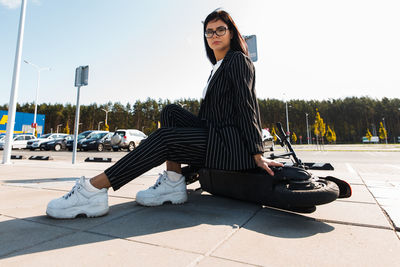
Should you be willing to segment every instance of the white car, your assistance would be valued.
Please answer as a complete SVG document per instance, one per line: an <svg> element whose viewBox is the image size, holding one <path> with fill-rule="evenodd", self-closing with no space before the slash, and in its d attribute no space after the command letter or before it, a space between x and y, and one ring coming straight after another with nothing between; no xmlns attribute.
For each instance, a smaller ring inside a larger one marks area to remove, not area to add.
<svg viewBox="0 0 400 267"><path fill-rule="evenodd" d="M20 134L22 135L17 135L13 137L12 144L12 148L15 149L23 149L27 148L27 143L31 140L35 139L35 136L31 134ZM4 149L5 143L5 137L3 137L0 141L0 149Z"/></svg>
<svg viewBox="0 0 400 267"><path fill-rule="evenodd" d="M29 148L31 150L40 149L40 146L42 142L44 142L49 141L55 139L64 138L69 135L68 134L50 133L48 134L42 135L41 137L30 141L28 141L27 148Z"/></svg>
<svg viewBox="0 0 400 267"><path fill-rule="evenodd" d="M262 129L262 140L264 148L264 152L267 151L274 151L274 139L273 137L268 130L269 129Z"/></svg>
<svg viewBox="0 0 400 267"><path fill-rule="evenodd" d="M116 131L115 132L111 139L111 144L114 151L117 151L122 148L123 149L128 149L128 151L132 151L139 145L142 140L147 138L147 135L140 131L135 129L120 129Z"/></svg>

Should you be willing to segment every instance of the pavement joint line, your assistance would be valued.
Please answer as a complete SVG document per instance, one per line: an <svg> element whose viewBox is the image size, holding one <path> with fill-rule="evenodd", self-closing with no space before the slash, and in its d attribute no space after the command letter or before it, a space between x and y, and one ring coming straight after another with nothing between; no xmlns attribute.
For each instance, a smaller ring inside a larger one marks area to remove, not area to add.
<svg viewBox="0 0 400 267"><path fill-rule="evenodd" d="M392 227L391 231L392 230L396 231L396 227L397 228L393 221L390 217L388 213L386 211L379 203L374 195L371 191L370 189L365 182L365 181L362 177L359 172L356 171L357 174L361 180L364 184L369 193L371 194L379 208L380 208L382 212Z"/></svg>
<svg viewBox="0 0 400 267"><path fill-rule="evenodd" d="M266 266L254 264L250 263L237 260L235 260L231 259L218 256L214 256L213 255L209 256L209 257L225 260L234 262L248 265L258 267L264 267Z"/></svg>
<svg viewBox="0 0 400 267"><path fill-rule="evenodd" d="M83 230L79 232L81 232L93 234L111 238L116 239L124 240L130 242L138 243L157 247L170 249L178 251L181 251L194 254L201 255L201 253L194 251L182 249L177 248L153 243L137 240L126 238L116 236L109 234L101 233L87 230Z"/></svg>
<svg viewBox="0 0 400 267"><path fill-rule="evenodd" d="M386 226L377 225L369 224L358 223L350 222L340 221L325 219L319 219L311 218L309 219L314 220L318 222L331 223L344 225L355 226L361 227L378 229L389 230L393 231L394 229L390 227Z"/></svg>
<svg viewBox="0 0 400 267"><path fill-rule="evenodd" d="M343 203L347 203L362 204L377 205L376 203L368 202L361 201L357 201L347 200L337 199L336 201Z"/></svg>
<svg viewBox="0 0 400 267"><path fill-rule="evenodd" d="M197 265L205 258L209 256L214 252L224 243L229 239L244 226L253 218L255 217L257 213L263 209L262 207L261 207L254 211L255 212L251 215L250 215L248 219L240 225L236 225L228 234L213 247L208 251L202 255L197 258L193 261L186 266L188 267L192 267Z"/></svg>

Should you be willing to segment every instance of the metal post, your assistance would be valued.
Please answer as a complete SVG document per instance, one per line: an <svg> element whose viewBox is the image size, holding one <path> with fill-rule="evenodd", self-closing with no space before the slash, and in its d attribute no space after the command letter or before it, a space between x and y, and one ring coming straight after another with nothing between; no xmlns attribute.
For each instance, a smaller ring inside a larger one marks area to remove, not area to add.
<svg viewBox="0 0 400 267"><path fill-rule="evenodd" d="M310 114L306 113L305 112L306 118L306 122L307 130L307 134L308 146L310 143L309 128L308 121L308 115Z"/></svg>
<svg viewBox="0 0 400 267"><path fill-rule="evenodd" d="M16 106L18 90L21 58L23 41L26 7L26 0L22 0L19 27L18 36L14 66L12 85L9 104L7 126L6 130L5 145L3 153L3 159L2 164L11 164L11 156L12 140L14 130L16 110Z"/></svg>
<svg viewBox="0 0 400 267"><path fill-rule="evenodd" d="M290 134L289 127L289 122L288 113L288 109L287 100L286 102L286 115L287 129L287 134Z"/></svg>
<svg viewBox="0 0 400 267"><path fill-rule="evenodd" d="M100 130L100 126L103 122L104 121L100 121L98 124L98 130Z"/></svg>
<svg viewBox="0 0 400 267"><path fill-rule="evenodd" d="M77 147L79 127L79 114L80 108L79 104L80 92L80 87L82 86L78 86L77 91L77 99L76 110L75 123L74 134L73 151L72 160L72 164L75 164L76 158Z"/></svg>
<svg viewBox="0 0 400 267"><path fill-rule="evenodd" d="M106 112L105 123L105 125L108 125L107 118L108 120L108 113L109 111L105 109L101 109L105 112Z"/></svg>

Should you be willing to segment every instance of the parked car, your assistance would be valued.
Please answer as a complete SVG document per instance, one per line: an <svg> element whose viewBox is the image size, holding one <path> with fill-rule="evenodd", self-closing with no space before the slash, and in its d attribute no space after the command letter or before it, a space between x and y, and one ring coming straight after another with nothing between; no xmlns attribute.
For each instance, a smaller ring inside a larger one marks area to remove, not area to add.
<svg viewBox="0 0 400 267"><path fill-rule="evenodd" d="M128 151L132 151L133 150L139 145L142 140L147 138L147 135L140 131L135 129L120 129L115 132L111 139L111 141L112 147L114 151L118 151L120 149L128 149Z"/></svg>
<svg viewBox="0 0 400 267"><path fill-rule="evenodd" d="M62 138L57 138L53 140L46 141L41 143L40 147L41 151L42 149L47 150L53 150L58 151L67 149L66 148L66 144L68 140L73 140L73 135L67 135L66 137Z"/></svg>
<svg viewBox="0 0 400 267"><path fill-rule="evenodd" d="M23 149L27 148L27 144L30 140L34 140L35 138L35 136L31 134L18 134L20 135L15 135L13 138L12 145L12 149ZM0 149L4 149L5 143L5 135L0 141Z"/></svg>
<svg viewBox="0 0 400 267"><path fill-rule="evenodd" d="M85 131L79 134L78 135L77 140L78 138L78 143L85 138L90 134L95 131L91 130L88 130L90 131ZM74 139L72 138L71 140L67 140L66 144L66 148L70 151L74 150L73 149Z"/></svg>
<svg viewBox="0 0 400 267"><path fill-rule="evenodd" d="M262 140L264 148L264 152L269 151L274 151L274 139L273 137L268 130L269 129L262 129Z"/></svg>
<svg viewBox="0 0 400 267"><path fill-rule="evenodd" d="M85 151L92 150L96 150L100 152L104 150L104 149L111 150L111 138L114 133L112 132L93 132L86 138L81 140L80 147Z"/></svg>
<svg viewBox="0 0 400 267"><path fill-rule="evenodd" d="M28 141L27 146L30 150L40 149L40 146L42 142L51 141L51 140L59 138L63 138L67 136L67 134L55 133L50 133L48 134L42 135L41 137L30 141Z"/></svg>

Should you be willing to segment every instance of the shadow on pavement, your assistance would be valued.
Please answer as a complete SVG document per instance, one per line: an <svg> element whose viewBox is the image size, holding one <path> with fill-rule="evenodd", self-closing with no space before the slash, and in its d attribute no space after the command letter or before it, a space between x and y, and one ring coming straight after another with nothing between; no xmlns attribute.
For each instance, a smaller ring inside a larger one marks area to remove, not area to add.
<svg viewBox="0 0 400 267"><path fill-rule="evenodd" d="M37 216L18 219L9 219L9 217L0 217L6 220L0 221L0 258L7 258L34 253L54 250L117 239L136 241L191 251L191 247L185 248L184 239L195 248L208 245L213 246L237 228L253 231L261 234L290 239L297 238L304 238L322 233L326 233L335 230L332 226L305 216L248 203L210 195L195 191L189 191L189 201L183 205L175 205L167 204L157 207L140 207L133 201L111 206L108 216L97 218L79 218L72 220L55 220L45 216ZM229 226L223 228L213 226Z"/></svg>

